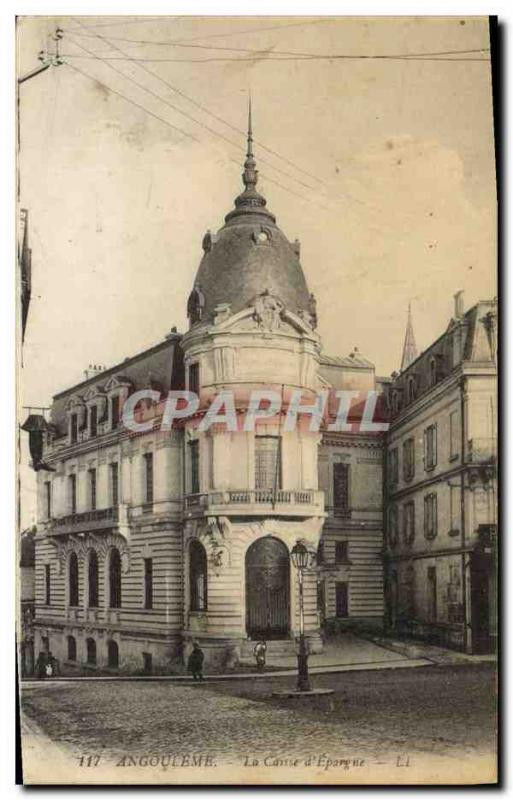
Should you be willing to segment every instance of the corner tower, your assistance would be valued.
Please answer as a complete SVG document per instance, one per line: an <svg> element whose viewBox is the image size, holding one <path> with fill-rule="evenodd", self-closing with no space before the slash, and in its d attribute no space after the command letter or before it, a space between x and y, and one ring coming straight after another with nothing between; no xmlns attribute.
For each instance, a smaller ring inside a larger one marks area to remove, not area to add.
<svg viewBox="0 0 513 800"><path fill-rule="evenodd" d="M185 517L184 558L186 574L184 638L199 638L208 660L235 662L252 653L251 639L278 640L293 653L299 624L297 575L290 563L290 550L299 539L316 552L324 516L324 494L318 490L317 448L321 437L300 424L290 431L284 429L284 413L293 392L300 391L303 404L312 403L320 383L318 372L320 347L314 298L309 292L301 266L299 242L289 243L257 189L258 175L254 154L250 105L246 156L242 177L244 188L226 217L224 226L215 234L208 231L203 238L204 252L188 302L189 330L182 339L188 388L201 396L198 418L188 420L185 435ZM251 390L274 391L281 401L275 415L255 420L254 430L246 430L245 421ZM219 422L202 432L200 422L221 392L229 392L235 407L237 430ZM306 610L305 630L313 650L320 646L316 599L316 577L313 572L305 577Z"/></svg>

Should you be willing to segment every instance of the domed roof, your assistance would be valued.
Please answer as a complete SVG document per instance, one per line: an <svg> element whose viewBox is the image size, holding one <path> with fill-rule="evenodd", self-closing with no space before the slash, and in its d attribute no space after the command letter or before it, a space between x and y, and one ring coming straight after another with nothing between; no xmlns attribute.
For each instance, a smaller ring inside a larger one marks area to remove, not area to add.
<svg viewBox="0 0 513 800"><path fill-rule="evenodd" d="M235 207L225 218L225 225L215 234L207 233L203 240L204 255L200 264L188 305L188 315L192 323L213 320L216 305L230 304L232 313L242 310L257 296L265 292L277 296L288 309L295 313L302 311L308 312L313 318L315 301L310 296L299 258L299 241L291 244L276 224L275 216L266 208L266 200L256 189L258 174L252 148L251 110L250 106L248 136L248 149L242 177L245 189L235 200Z"/></svg>

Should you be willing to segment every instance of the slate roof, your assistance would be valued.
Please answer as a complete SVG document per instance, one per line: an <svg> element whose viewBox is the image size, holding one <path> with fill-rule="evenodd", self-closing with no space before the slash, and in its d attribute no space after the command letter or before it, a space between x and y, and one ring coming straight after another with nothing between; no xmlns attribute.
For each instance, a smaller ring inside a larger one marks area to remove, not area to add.
<svg viewBox="0 0 513 800"><path fill-rule="evenodd" d="M102 389L111 377L115 377L121 380L127 380L131 383L134 390L148 387L150 381L157 383L165 394L171 389L183 388L183 355L180 345L181 334L171 334L166 339L150 348L111 367L92 377L64 390L54 396L51 411L50 422L55 427L57 435L65 435L67 430L66 405L71 396L82 397L90 387L96 386Z"/></svg>

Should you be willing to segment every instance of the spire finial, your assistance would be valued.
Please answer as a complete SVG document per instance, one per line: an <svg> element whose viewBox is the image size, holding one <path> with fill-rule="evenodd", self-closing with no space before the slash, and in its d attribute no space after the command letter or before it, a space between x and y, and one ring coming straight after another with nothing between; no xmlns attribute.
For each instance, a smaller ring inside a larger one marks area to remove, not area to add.
<svg viewBox="0 0 513 800"><path fill-rule="evenodd" d="M254 190L258 180L258 172L256 169L256 162L254 158L252 144L253 146L252 125L252 114L251 95L249 96L248 113L247 151L242 179L246 190Z"/></svg>
<svg viewBox="0 0 513 800"><path fill-rule="evenodd" d="M401 371L405 370L417 357L417 349L414 334L411 313L411 300L408 303L408 311L407 324L401 364Z"/></svg>
<svg viewBox="0 0 513 800"><path fill-rule="evenodd" d="M275 218L273 214L266 209L266 199L257 191L256 187L258 180L258 172L253 152L252 104L251 97L249 93L248 104L247 151L242 175L242 179L244 186L244 190L235 200L235 204L236 208L225 217L226 222L246 214L253 214L257 213L264 216L275 223Z"/></svg>
<svg viewBox="0 0 513 800"><path fill-rule="evenodd" d="M252 114L251 93L249 93L248 116L248 126L247 141L248 147L247 154L248 158L253 156L252 144L253 146L252 127Z"/></svg>

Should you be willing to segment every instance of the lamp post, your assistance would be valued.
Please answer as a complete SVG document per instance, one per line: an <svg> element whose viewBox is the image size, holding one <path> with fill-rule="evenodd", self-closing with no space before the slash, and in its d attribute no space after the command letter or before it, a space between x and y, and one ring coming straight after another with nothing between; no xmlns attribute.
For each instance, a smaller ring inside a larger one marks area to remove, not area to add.
<svg viewBox="0 0 513 800"><path fill-rule="evenodd" d="M297 657L298 661L298 673L297 688L298 692L311 692L311 686L308 671L308 654L304 632L304 605L303 576L304 570L308 568L311 562L312 555L308 550L305 545L298 541L294 546L291 552L291 559L294 566L298 571L299 587L300 623L299 649Z"/></svg>

